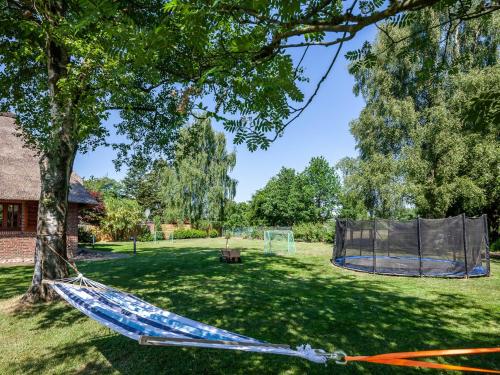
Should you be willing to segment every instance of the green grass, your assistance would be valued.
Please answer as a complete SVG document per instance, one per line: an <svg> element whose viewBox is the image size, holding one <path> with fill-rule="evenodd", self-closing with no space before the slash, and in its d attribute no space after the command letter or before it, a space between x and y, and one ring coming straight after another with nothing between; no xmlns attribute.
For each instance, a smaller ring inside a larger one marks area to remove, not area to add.
<svg viewBox="0 0 500 375"><path fill-rule="evenodd" d="M89 277L135 294L158 306L203 322L270 342L296 345L304 343L327 350L341 349L352 355L443 348L484 347L498 346L500 333L500 262L492 261L492 277L466 280L390 277L351 272L330 266L330 245L297 243L297 254L290 256L263 256L262 241L230 239L230 246L242 250L243 264L223 264L218 262L218 249L224 245L224 239L204 240L179 240L173 244L166 241L156 244L139 244L138 256L107 261L78 263L80 270ZM295 358L218 350L162 347L142 347L135 342L112 332L62 302L40 305L24 311L11 311L15 298L26 289L30 281L32 267L0 267L0 374L80 373L163 374L212 373L237 374L327 374L370 373L374 374L423 373L438 374L436 370L407 369L373 364L319 365ZM448 358L448 363L500 369L500 356L496 355ZM131 243L97 244L96 249L132 253Z"/></svg>

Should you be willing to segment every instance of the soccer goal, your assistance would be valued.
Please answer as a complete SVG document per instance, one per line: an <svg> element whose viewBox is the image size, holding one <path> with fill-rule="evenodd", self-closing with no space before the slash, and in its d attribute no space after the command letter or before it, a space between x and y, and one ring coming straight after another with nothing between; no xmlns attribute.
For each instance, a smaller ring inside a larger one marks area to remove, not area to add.
<svg viewBox="0 0 500 375"><path fill-rule="evenodd" d="M271 254L281 252L286 252L290 254L295 253L295 245L293 231L289 230L265 230L264 233L264 254Z"/></svg>

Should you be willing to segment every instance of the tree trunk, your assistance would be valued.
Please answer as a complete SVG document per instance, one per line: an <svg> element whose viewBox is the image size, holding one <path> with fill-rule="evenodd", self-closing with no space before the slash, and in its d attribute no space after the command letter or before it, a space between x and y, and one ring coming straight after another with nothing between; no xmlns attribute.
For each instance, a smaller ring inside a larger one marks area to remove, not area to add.
<svg viewBox="0 0 500 375"><path fill-rule="evenodd" d="M74 116L73 101L66 93L61 93L58 84L61 78L66 77L69 57L64 49L47 36L47 54L48 84L51 116L50 123L51 132L46 145L41 151L40 166L41 190L38 213L37 235L35 253L35 266L31 285L23 298L26 302L48 301L55 298L56 294L43 283L43 279L50 280L67 277L68 271L65 261L67 257L66 237L69 183L77 147L75 138L76 121ZM59 7L62 5L56 2L52 6Z"/></svg>
<svg viewBox="0 0 500 375"><path fill-rule="evenodd" d="M31 286L24 296L23 301L34 303L40 301L46 301L54 299L56 295L48 286L42 283L43 279L52 280L67 277L69 272L63 259L67 259L66 229L67 225L68 199L69 183L74 157L69 149L65 152L58 155L43 155L40 162L41 192L38 211L38 218L34 273Z"/></svg>

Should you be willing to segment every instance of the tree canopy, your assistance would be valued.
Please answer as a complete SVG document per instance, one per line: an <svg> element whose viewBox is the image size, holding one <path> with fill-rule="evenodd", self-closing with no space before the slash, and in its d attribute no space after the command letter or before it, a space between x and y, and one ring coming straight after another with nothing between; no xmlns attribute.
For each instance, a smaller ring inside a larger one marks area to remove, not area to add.
<svg viewBox="0 0 500 375"><path fill-rule="evenodd" d="M335 171L323 157L314 157L302 173L298 173L293 169L283 167L277 175L271 178L264 188L257 191L250 201L250 220L257 224L277 226L291 226L298 223L311 222L324 222L333 217L338 204L338 199L340 191L340 182Z"/></svg>
<svg viewBox="0 0 500 375"><path fill-rule="evenodd" d="M209 222L212 226L221 227L224 220L227 205L233 200L236 190L236 181L229 175L236 163L236 153L227 151L226 139L223 133L214 131L208 119L198 119L192 124L181 129L178 140L174 146L173 157L171 161L159 160L155 161L149 171L139 170L139 167L131 168L124 182L128 192L135 198L144 209L150 209L153 216L158 216L169 222L182 222L187 220L196 226L202 220Z"/></svg>
<svg viewBox="0 0 500 375"><path fill-rule="evenodd" d="M378 35L373 53L375 57L369 65L352 66L356 81L355 92L362 94L366 101L366 106L351 126L360 155L358 160L344 160L339 166L344 168L346 188L356 195L374 215L385 217L398 217L405 209L414 206L417 214L426 217L444 217L464 212L469 215L488 214L494 233L498 228L498 208L500 204L498 170L500 163L498 121L500 71L498 67L499 24L500 19L496 13L482 18L464 21L451 21L447 13L430 9L419 12L416 16L419 21L402 28L384 25ZM428 27L437 23L444 24L439 28ZM405 39L402 43L395 44L394 40Z"/></svg>

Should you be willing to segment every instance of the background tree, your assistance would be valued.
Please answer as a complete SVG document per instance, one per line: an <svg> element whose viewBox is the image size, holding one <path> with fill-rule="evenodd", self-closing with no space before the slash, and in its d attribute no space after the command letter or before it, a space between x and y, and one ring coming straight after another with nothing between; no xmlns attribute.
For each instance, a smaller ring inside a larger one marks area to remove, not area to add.
<svg viewBox="0 0 500 375"><path fill-rule="evenodd" d="M246 202L233 202L229 202L227 206L224 224L223 225L225 229L233 229L249 227L250 225L250 205Z"/></svg>
<svg viewBox="0 0 500 375"><path fill-rule="evenodd" d="M446 11L423 10L415 16L418 21L404 27L382 26L370 62L366 65L354 63L352 69L356 79L355 92L362 94L367 103L359 118L351 123L351 131L355 137L360 155L359 160L351 164L354 168L345 179L348 189L357 194L374 215L385 217L399 216L400 211L412 205L416 207L417 214L427 217L444 217L464 212L469 215L488 214L494 233L498 228L498 208L500 204L498 189L499 148L498 113L499 96L489 90L497 91L499 79L498 56L499 16L495 13L477 20L453 21ZM431 28L432 24L442 24L440 28ZM396 45L395 40L405 40Z"/></svg>
<svg viewBox="0 0 500 375"><path fill-rule="evenodd" d="M256 192L251 201L251 213L252 221L262 223L273 226L292 226L294 223L313 220L315 208L312 200L312 189L304 184L304 178L293 169L283 167L277 175L271 178L265 187Z"/></svg>
<svg viewBox="0 0 500 375"><path fill-rule="evenodd" d="M208 119L198 119L190 126L181 130L180 137L175 149L175 158L173 164L178 180L177 185L180 189L176 198L180 200L186 216L195 226L203 219L207 220L220 229L225 218L225 213L228 202L232 201L236 192L236 181L229 176L236 163L236 154L226 151L226 140L224 134L213 130Z"/></svg>
<svg viewBox="0 0 500 375"><path fill-rule="evenodd" d="M411 203L405 195L405 186L400 177L402 167L398 162L379 154L372 156L369 162L364 160L359 160L355 158L345 158L339 161L337 167L342 171L343 179L343 192L342 196L343 204L343 213L349 217L365 216L368 212L372 217L391 218L399 218Z"/></svg>
<svg viewBox="0 0 500 375"><path fill-rule="evenodd" d="M96 200L97 204L89 207L82 208L80 211L80 220L84 223L96 226L99 226L106 215L106 210L102 193L98 191L89 191L93 198Z"/></svg>
<svg viewBox="0 0 500 375"><path fill-rule="evenodd" d="M149 208L152 216L163 217L166 222L182 222L188 219L194 226L198 226L201 221L206 221L212 226L220 228L225 218L226 206L233 200L236 190L236 181L229 176L236 163L236 156L234 152L228 152L226 148L226 140L224 134L213 130L208 119L198 119L192 124L181 129L170 162L160 159L153 162L150 166L144 165L135 165L131 167L124 181L128 194L135 199L144 210Z"/></svg>
<svg viewBox="0 0 500 375"><path fill-rule="evenodd" d="M144 212L148 208L151 217L156 216L163 217L166 206L166 203L162 196L162 190L164 186L169 180L165 178L166 171L170 165L163 159L152 161L150 166L138 165L131 165L123 182L124 189L128 197L136 199Z"/></svg>
<svg viewBox="0 0 500 375"><path fill-rule="evenodd" d="M334 217L334 211L338 203L338 198L340 191L340 182L335 170L335 168L330 166L325 158L321 156L319 157L313 157L302 174L306 181L307 185L311 187L314 204L316 208L315 221L324 222Z"/></svg>
<svg viewBox="0 0 500 375"><path fill-rule="evenodd" d="M211 115L224 121L226 129L236 133L235 143L248 143L248 148L266 147L308 106L312 97L299 109L289 103L304 100L296 83L303 79L301 69L293 65L287 49L312 45L334 45L352 39L363 27L399 14L435 4L439 0L422 0L379 2L356 2L345 5L340 1L258 2L224 1L219 2L193 1L150 2L105 0L98 2L5 0L0 5L0 63L1 67L0 110L13 110L26 139L40 154L41 190L34 277L26 299L31 300L51 298L52 294L41 282L43 278L56 279L67 275L66 265L53 251L64 258L66 254L66 226L68 185L76 153L104 144L107 131L102 125L111 110L119 110L122 121L116 125L117 134L126 136L129 141L115 146L119 152L117 164L158 154L170 154L179 128L195 103L203 109L202 98L211 93L217 105ZM492 10L482 4L468 3L452 14L456 17L476 16ZM302 35L303 41L295 42ZM222 111L227 117L219 117Z"/></svg>
<svg viewBox="0 0 500 375"><path fill-rule="evenodd" d="M83 184L86 189L91 192L99 192L102 196L121 197L125 196L124 186L121 182L111 178L107 177L96 177L92 176L89 178L84 180Z"/></svg>

